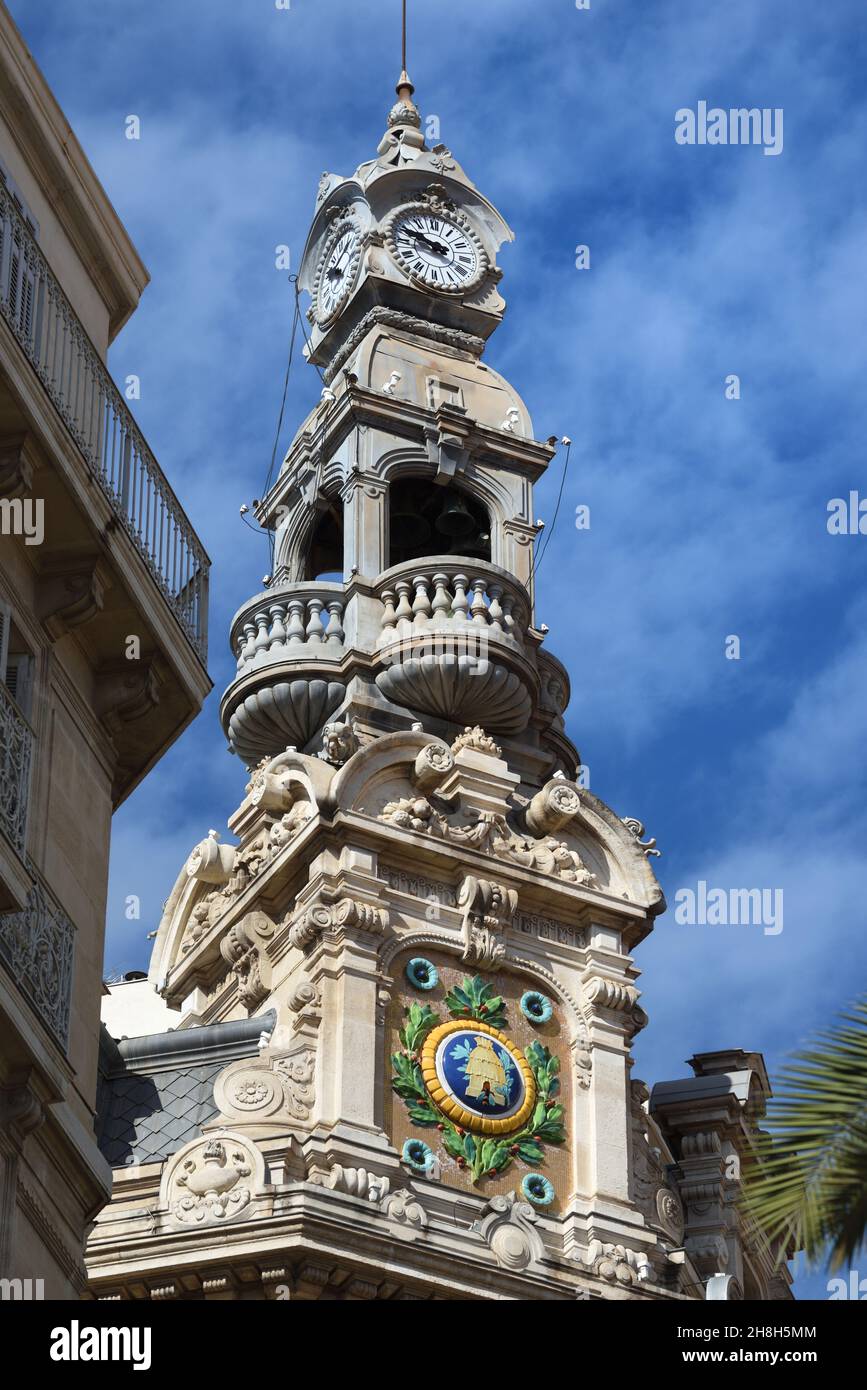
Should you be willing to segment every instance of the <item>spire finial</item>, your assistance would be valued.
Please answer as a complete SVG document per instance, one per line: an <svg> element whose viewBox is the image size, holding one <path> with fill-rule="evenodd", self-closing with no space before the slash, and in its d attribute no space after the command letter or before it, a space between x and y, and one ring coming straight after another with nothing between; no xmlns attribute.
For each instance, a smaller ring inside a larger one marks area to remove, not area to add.
<svg viewBox="0 0 867 1390"><path fill-rule="evenodd" d="M407 0L402 0L403 19L402 36L402 69L396 90L398 100L389 115L388 122L390 130L396 127L411 127L419 130L421 126L421 116L413 100L414 86L407 72Z"/></svg>
<svg viewBox="0 0 867 1390"><path fill-rule="evenodd" d="M415 89L409 77L407 69L407 0L402 0L402 52L401 75L396 90L398 97L402 100L411 100Z"/></svg>

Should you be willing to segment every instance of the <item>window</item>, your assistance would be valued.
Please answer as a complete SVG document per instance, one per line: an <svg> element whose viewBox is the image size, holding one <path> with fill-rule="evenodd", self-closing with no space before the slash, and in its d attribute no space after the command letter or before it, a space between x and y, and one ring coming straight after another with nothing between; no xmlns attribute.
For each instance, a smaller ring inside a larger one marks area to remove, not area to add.
<svg viewBox="0 0 867 1390"><path fill-rule="evenodd" d="M26 647L11 618L11 611L8 605L0 603L0 679L25 717L29 719L31 713L34 660L32 653Z"/></svg>

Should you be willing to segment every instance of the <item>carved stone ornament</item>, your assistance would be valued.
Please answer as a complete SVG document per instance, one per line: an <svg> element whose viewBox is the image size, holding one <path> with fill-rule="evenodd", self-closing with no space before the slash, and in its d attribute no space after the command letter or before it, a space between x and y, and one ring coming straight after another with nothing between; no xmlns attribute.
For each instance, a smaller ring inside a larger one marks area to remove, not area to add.
<svg viewBox="0 0 867 1390"><path fill-rule="evenodd" d="M250 913L239 922L235 923L220 943L220 951L223 958L238 977L240 999L251 1013L268 995L271 989L265 973L264 943L273 935L275 924L264 912L258 911Z"/></svg>
<svg viewBox="0 0 867 1390"><path fill-rule="evenodd" d="M425 1232L428 1225L428 1218L423 1206L408 1189L391 1190L391 1181L388 1177L375 1174L362 1167L350 1167L334 1164L326 1174L319 1173L309 1179L313 1184L358 1198L370 1204L396 1225L395 1235L402 1240L413 1240Z"/></svg>
<svg viewBox="0 0 867 1390"><path fill-rule="evenodd" d="M637 1252L619 1244L603 1243L597 1239L590 1242L584 1263L591 1268L595 1276L609 1283L627 1287L634 1286L648 1279L653 1271L647 1253Z"/></svg>
<svg viewBox="0 0 867 1390"><path fill-rule="evenodd" d="M419 753L415 761L412 777L415 786L422 792L434 791L454 768L454 757L450 749L443 743L432 742L426 745Z"/></svg>
<svg viewBox="0 0 867 1390"><path fill-rule="evenodd" d="M537 1214L529 1203L520 1201L514 1192L493 1196L483 1209L481 1218L473 1223L471 1229L483 1238L500 1266L512 1270L524 1270L544 1257L544 1244L534 1224L537 1220Z"/></svg>
<svg viewBox="0 0 867 1390"><path fill-rule="evenodd" d="M532 834L541 838L561 828L577 815L581 808L580 798L576 788L564 780L552 780L538 793L532 799L526 811L526 824Z"/></svg>
<svg viewBox="0 0 867 1390"><path fill-rule="evenodd" d="M241 1136L226 1131L194 1140L174 1155L164 1170L160 1193L160 1203L180 1224L189 1226L219 1224L236 1218L244 1212L254 1195L263 1189L266 1175L263 1156L252 1142Z"/></svg>
<svg viewBox="0 0 867 1390"><path fill-rule="evenodd" d="M641 838L646 832L644 824L635 818L625 817L622 822L644 852L646 857L661 857L661 852L656 848L657 842L655 837L645 841Z"/></svg>
<svg viewBox="0 0 867 1390"><path fill-rule="evenodd" d="M276 1119L306 1122L310 1119L314 1102L315 1053L312 1047L305 1043L288 1052L264 1050L257 1059L248 1059L232 1064L219 1075L214 1085L214 1098L222 1116L234 1122L251 1121L259 1123Z"/></svg>
<svg viewBox="0 0 867 1390"><path fill-rule="evenodd" d="M389 919L387 910L375 907L348 897L341 897L332 903L319 901L304 907L297 914L290 929L289 935L292 945L300 949L307 947L320 935L348 927L356 928L378 935L383 935L387 928Z"/></svg>
<svg viewBox="0 0 867 1390"><path fill-rule="evenodd" d="M504 816L490 811L476 811L474 823L455 826L425 797L409 797L385 804L378 818L397 827L442 838L467 846L498 859L506 859L528 868L583 886L597 887L598 879L586 866L578 853L551 836L541 839L517 835L508 825Z"/></svg>
<svg viewBox="0 0 867 1390"><path fill-rule="evenodd" d="M633 986L620 983L601 976L594 976L586 983L584 992L586 1001L591 1004L614 1011L628 1013L634 1008L637 1002L638 992Z"/></svg>
<svg viewBox="0 0 867 1390"><path fill-rule="evenodd" d="M335 767L341 767L352 755L359 746L354 726L351 722L334 722L325 725L322 738L323 742L322 749L318 752L317 757Z"/></svg>
<svg viewBox="0 0 867 1390"><path fill-rule="evenodd" d="M505 956L505 945L499 938L513 919L518 903L517 892L490 881L467 876L458 891L457 906L463 910L462 932L464 945L462 957L465 962L487 968L494 968Z"/></svg>
<svg viewBox="0 0 867 1390"><path fill-rule="evenodd" d="M671 1188L663 1187L656 1193L656 1209L660 1223L676 1242L680 1242L683 1238L685 1219L682 1203L677 1195Z"/></svg>
<svg viewBox="0 0 867 1390"><path fill-rule="evenodd" d="M480 726L471 727L467 726L451 745L453 754L457 754L465 747L498 759L502 758L502 750L485 732Z"/></svg>

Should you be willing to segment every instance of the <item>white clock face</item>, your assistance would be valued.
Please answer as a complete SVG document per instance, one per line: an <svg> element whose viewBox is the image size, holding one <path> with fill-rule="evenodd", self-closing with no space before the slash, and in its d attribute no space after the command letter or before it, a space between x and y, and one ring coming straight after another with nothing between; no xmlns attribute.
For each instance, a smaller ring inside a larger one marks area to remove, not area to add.
<svg viewBox="0 0 867 1390"><path fill-rule="evenodd" d="M347 299L353 285L360 256L360 235L357 227L350 224L335 234L327 246L320 269L316 297L316 309L318 321L324 322L332 318Z"/></svg>
<svg viewBox="0 0 867 1390"><path fill-rule="evenodd" d="M483 255L472 237L456 222L438 213L421 210L408 210L397 217L392 228L392 242L399 260L412 277L431 289L450 292L463 291L475 286L481 277L484 268Z"/></svg>

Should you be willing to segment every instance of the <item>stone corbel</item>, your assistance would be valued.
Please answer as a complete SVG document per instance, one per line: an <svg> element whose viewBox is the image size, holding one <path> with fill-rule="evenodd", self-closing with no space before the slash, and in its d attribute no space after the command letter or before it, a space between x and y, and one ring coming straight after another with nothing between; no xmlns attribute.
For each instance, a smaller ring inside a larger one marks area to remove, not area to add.
<svg viewBox="0 0 867 1390"><path fill-rule="evenodd" d="M389 922L389 915L386 909L378 908L346 896L339 896L332 902L320 900L302 908L293 921L289 934L292 945L303 950L324 933L334 934L346 928L354 928L379 936L385 935Z"/></svg>
<svg viewBox="0 0 867 1390"><path fill-rule="evenodd" d="M30 437L26 432L6 437L0 441L0 497L12 499L32 494L34 472L37 466L35 450Z"/></svg>
<svg viewBox="0 0 867 1390"><path fill-rule="evenodd" d="M272 936L275 929L275 923L261 911L254 911L233 925L220 943L220 951L223 958L238 978L240 999L251 1014L270 994L270 969L264 949L265 942Z"/></svg>
<svg viewBox="0 0 867 1390"><path fill-rule="evenodd" d="M595 976L584 982L584 997L587 1004L598 1008L602 1008L631 1015L636 1007L639 993L634 986L599 976Z"/></svg>
<svg viewBox="0 0 867 1390"><path fill-rule="evenodd" d="M321 997L318 987L305 975L301 975L293 983L287 999L288 1007L295 1017L295 1031L316 1029L321 1019Z"/></svg>
<svg viewBox="0 0 867 1390"><path fill-rule="evenodd" d="M59 559L53 558L50 566L40 577L37 604L38 614L50 636L56 641L68 632L82 626L102 611L105 591L110 585L110 575L105 566L96 557L84 560L68 557Z"/></svg>
<svg viewBox="0 0 867 1390"><path fill-rule="evenodd" d="M462 932L464 946L461 958L468 964L492 969L502 960L506 952L505 944L499 938L512 921L518 904L517 892L490 881L466 875L457 894L457 905L463 912Z"/></svg>
<svg viewBox="0 0 867 1390"><path fill-rule="evenodd" d="M441 485L448 485L456 475L465 471L469 460L469 450L467 446L468 424L462 419L462 414L446 404L442 404L437 411L437 432L433 441L433 452L432 461L436 464L437 472L434 481Z"/></svg>
<svg viewBox="0 0 867 1390"><path fill-rule="evenodd" d="M10 1139L15 1148L20 1149L27 1137L42 1124L45 1118L45 1104L26 1081L8 1086L0 1087L0 1131Z"/></svg>
<svg viewBox="0 0 867 1390"><path fill-rule="evenodd" d="M158 661L154 660L149 663L124 662L122 666L108 669L100 673L96 699L97 712L112 735L119 735L125 726L146 716L159 705L159 693L163 680Z"/></svg>

